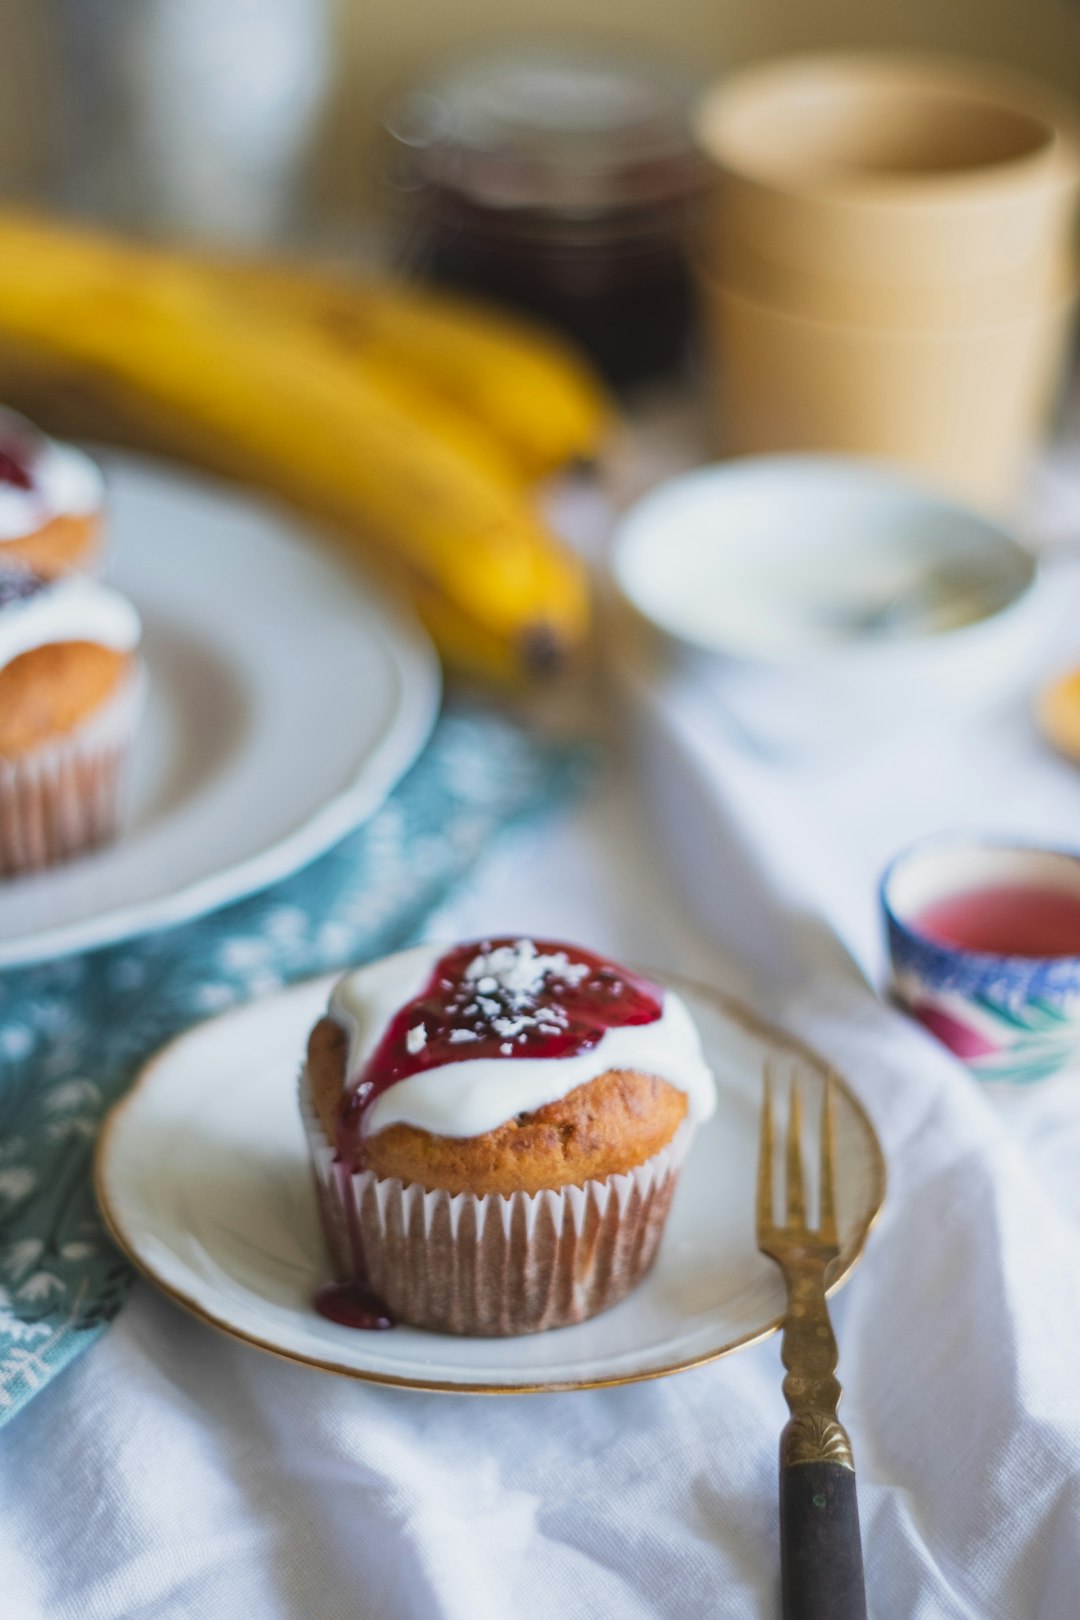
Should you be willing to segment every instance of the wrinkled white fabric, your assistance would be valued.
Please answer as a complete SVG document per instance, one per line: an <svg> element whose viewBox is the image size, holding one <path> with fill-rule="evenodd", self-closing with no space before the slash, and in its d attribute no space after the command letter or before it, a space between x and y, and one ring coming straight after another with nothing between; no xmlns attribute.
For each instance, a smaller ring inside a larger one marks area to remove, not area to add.
<svg viewBox="0 0 1080 1620"><path fill-rule="evenodd" d="M878 868L895 846L929 826L974 824L1069 839L1080 823L1080 776L1042 752L1020 710L825 768L758 760L724 735L707 694L644 687L626 681L626 727L640 746L635 769L611 780L579 811L498 851L432 929L434 937L502 929L576 938L615 953L747 987L736 963L750 969L753 992L836 1061L868 1105L886 1149L891 1177L887 1210L860 1269L834 1304L847 1422L855 1442L871 1615L877 1620L1071 1620L1080 1612L1080 1398L1073 1370L1080 1333L1080 1094L1069 1083L994 1104L941 1048L876 997L881 965L873 889ZM217 1336L141 1285L109 1334L8 1427L0 1447L0 1609L5 1620L149 1620L248 1615L264 1620L544 1620L565 1615L743 1619L777 1614L776 1448L785 1413L776 1340L683 1376L607 1392L482 1400L383 1391L291 1366ZM646 784L650 818L632 788Z"/></svg>
<svg viewBox="0 0 1080 1620"><path fill-rule="evenodd" d="M891 1181L887 1215L842 1309L842 1374L848 1393L846 1416L857 1440L868 1573L874 1614L1062 1619L1080 1614L1080 1396L1072 1370L1080 1334L1080 1075L1006 1094L985 1091L934 1041L876 997L888 978L876 885L888 858L914 838L959 829L1080 849L1080 770L1054 755L1039 738L1031 715L1031 695L1050 669L1080 657L1080 566L1058 560L1040 653L1012 703L954 723L945 691L936 727L882 739L870 750L795 761L758 755L725 727L716 692L702 682L659 684L624 664L623 681L644 784L657 824L673 829L668 845L680 892L710 934L754 971L760 998L837 1063L870 1108L886 1151Z"/></svg>

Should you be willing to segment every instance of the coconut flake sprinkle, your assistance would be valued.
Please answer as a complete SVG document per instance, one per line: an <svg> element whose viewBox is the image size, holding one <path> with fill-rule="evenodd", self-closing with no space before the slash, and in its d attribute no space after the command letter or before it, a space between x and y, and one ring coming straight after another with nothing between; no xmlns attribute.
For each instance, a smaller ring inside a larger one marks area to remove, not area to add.
<svg viewBox="0 0 1080 1620"><path fill-rule="evenodd" d="M427 1033L425 1025L421 1022L408 1030L406 1034L406 1047L409 1054L415 1057L423 1050L427 1042Z"/></svg>
<svg viewBox="0 0 1080 1620"><path fill-rule="evenodd" d="M563 945L528 938L488 938L461 946L439 959L432 981L397 1011L375 1053L368 1058L369 1069L386 1045L385 1067L393 1082L412 1073L432 1071L463 1060L493 1057L564 1058L596 1045L606 1029L657 1019L663 1007L658 993L647 983L631 987L628 1001L623 971L595 955Z"/></svg>
<svg viewBox="0 0 1080 1620"><path fill-rule="evenodd" d="M484 994L502 993L511 1003L524 1004L535 998L542 988L546 977L557 978L575 987L590 973L587 964L571 962L565 951L539 953L534 942L528 939L520 939L514 943L478 954L465 969L465 978Z"/></svg>
<svg viewBox="0 0 1080 1620"><path fill-rule="evenodd" d="M442 1034L450 1045L479 1041L492 1034L499 1040L501 1054L507 1055L530 1038L532 1032L548 1037L564 1034L568 1017L561 1006L544 998L550 981L575 990L593 971L587 963L573 960L565 949L541 950L532 939L522 938L511 943L483 944L466 964L456 988L445 978L440 981L440 989L450 992L445 1006L452 1026ZM429 1044L429 1031L420 1022L406 1032L405 1045L410 1056L417 1057Z"/></svg>

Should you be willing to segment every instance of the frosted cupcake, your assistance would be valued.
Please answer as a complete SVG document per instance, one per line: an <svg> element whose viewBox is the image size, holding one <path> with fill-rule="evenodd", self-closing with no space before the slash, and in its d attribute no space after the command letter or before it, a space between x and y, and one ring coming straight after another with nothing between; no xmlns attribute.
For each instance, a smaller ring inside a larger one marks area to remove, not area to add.
<svg viewBox="0 0 1080 1620"><path fill-rule="evenodd" d="M502 937L450 948L426 946L364 966L340 981L310 1038L300 1094L325 1232L340 1288L321 1296L325 1313L365 1326L395 1319L450 1333L518 1335L581 1321L615 1304L644 1277L653 1262L692 1129L715 1107L714 1084L688 1010L676 994L577 946Z"/></svg>
<svg viewBox="0 0 1080 1620"><path fill-rule="evenodd" d="M36 570L0 559L0 876L41 868L95 845L115 832L121 809L124 769L141 701L143 678L137 654L141 626L134 608L121 594L81 575L67 575L51 579Z"/></svg>
<svg viewBox="0 0 1080 1620"><path fill-rule="evenodd" d="M79 449L48 438L15 413L0 408L0 563L20 558L42 572L51 574L66 568L92 569L98 564L102 547L105 486L103 475L94 461Z"/></svg>

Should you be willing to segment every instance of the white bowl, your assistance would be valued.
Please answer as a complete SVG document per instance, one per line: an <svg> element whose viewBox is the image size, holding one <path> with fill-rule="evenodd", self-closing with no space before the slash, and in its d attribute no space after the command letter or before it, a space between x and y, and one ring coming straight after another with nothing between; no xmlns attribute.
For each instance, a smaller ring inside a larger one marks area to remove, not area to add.
<svg viewBox="0 0 1080 1620"><path fill-rule="evenodd" d="M820 456L750 458L707 467L662 484L634 506L616 528L611 565L618 592L637 618L652 626L662 647L713 684L738 725L764 747L799 752L833 743L857 743L932 716L958 714L994 700L1017 683L1040 628L1036 560L996 523L864 460Z"/></svg>

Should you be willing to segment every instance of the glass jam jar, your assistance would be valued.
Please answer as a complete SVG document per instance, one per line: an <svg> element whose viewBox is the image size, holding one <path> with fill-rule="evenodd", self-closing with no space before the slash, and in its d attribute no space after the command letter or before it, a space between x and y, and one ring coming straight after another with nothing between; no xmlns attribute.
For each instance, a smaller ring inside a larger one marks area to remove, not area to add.
<svg viewBox="0 0 1080 1620"><path fill-rule="evenodd" d="M393 178L406 215L400 261L408 271L527 312L557 326L589 355L613 384L624 387L672 374L685 362L694 321L694 300L686 253L691 207L703 188L704 170L688 129L695 82L676 71L578 48L532 46L454 66L401 98L386 121L394 146Z"/></svg>

